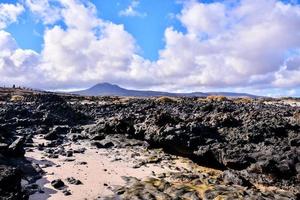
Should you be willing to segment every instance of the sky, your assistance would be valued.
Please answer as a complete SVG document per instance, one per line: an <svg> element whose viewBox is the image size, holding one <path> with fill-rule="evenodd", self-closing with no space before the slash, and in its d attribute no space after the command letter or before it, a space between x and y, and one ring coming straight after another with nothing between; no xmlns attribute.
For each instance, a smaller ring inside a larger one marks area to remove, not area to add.
<svg viewBox="0 0 300 200"><path fill-rule="evenodd" d="M109 82L128 88L179 92L200 91L220 91L243 92L269 96L300 96L300 4L299 0L156 0L0 0L0 86L10 86L14 84L34 88L53 90L68 90L86 88L101 82Z"/></svg>

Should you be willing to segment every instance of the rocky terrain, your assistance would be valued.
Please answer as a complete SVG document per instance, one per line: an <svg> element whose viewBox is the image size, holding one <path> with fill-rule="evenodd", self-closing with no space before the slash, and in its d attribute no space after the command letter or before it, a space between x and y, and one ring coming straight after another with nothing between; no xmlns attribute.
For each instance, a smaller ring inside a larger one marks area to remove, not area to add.
<svg viewBox="0 0 300 200"><path fill-rule="evenodd" d="M0 199L20 200L27 199L194 199L300 199L300 108L298 104L284 103L277 100L255 99L228 99L224 97L192 98L171 98L167 97L153 98L84 97L37 93L17 93L1 95L0 119ZM90 192L87 196L83 196L88 188Z"/></svg>

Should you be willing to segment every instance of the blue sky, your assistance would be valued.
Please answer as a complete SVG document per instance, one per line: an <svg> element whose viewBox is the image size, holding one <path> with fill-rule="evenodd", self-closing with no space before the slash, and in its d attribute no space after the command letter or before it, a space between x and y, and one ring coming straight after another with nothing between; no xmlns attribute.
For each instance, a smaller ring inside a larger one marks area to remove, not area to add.
<svg viewBox="0 0 300 200"><path fill-rule="evenodd" d="M123 17L119 15L119 11L126 9L131 2L130 0L105 0L99 1L93 0L94 3L100 11L99 14L100 17L114 22L118 24L124 24L126 30L132 34L136 39L138 44L141 48L141 53L144 57L155 61L158 57L158 50L163 48L164 44L163 37L165 28L169 26L173 26L180 30L184 29L179 22L170 16L171 14L175 14L180 12L182 5L174 3L174 0L164 0L154 5L152 0L141 1L137 8L138 12L145 13L145 16L139 17Z"/></svg>
<svg viewBox="0 0 300 200"><path fill-rule="evenodd" d="M261 95L282 96L300 96L300 11L299 0L201 0L163 0L159 1L145 0L0 0L0 66L1 84L16 84L47 89L60 89L85 88L100 82L112 82L128 88L179 91L224 91L247 92Z"/></svg>
<svg viewBox="0 0 300 200"><path fill-rule="evenodd" d="M164 41L163 39L164 31L168 26L172 26L179 30L184 32L186 30L181 25L178 20L175 19L175 15L181 12L182 6L183 5L173 0L164 0L154 4L152 0L147 0L141 1L136 9L140 12L145 14L145 16L137 17L128 17L120 16L119 11L127 8L130 4L132 0L92 0L93 4L97 7L99 17L103 19L111 21L118 24L124 24L126 31L130 32L135 38L140 49L140 54L146 58L153 60L158 59L158 51L164 47ZM21 15L21 20L17 23L12 24L6 29L14 36L21 48L26 48L33 49L39 52L41 51L43 43L43 34L45 27L41 21L36 20L32 13L26 12ZM0 3L14 3L19 2L14 0L1 0Z"/></svg>
<svg viewBox="0 0 300 200"><path fill-rule="evenodd" d="M176 18L176 14L179 14L182 8L182 3L176 2L176 0L163 0L158 3L153 3L153 0L141 0L136 9L137 11L145 14L145 16L139 17L128 17L120 16L119 11L127 8L132 1L130 0L94 0L90 1L97 7L99 17L103 19L111 21L118 24L124 24L126 30L132 34L136 40L138 45L140 48L140 53L142 56L151 60L158 60L158 51L163 48L165 43L163 37L165 29L170 26L182 32L186 31L185 29ZM18 43L22 48L28 48L40 52L43 45L43 34L45 27L42 22L37 20L31 12L25 12L20 16L21 20L17 23L11 24L7 29L14 37ZM21 2L20 0L0 0L0 3L12 3ZM210 0L202 1L203 2L214 2ZM57 23L61 25L63 23Z"/></svg>

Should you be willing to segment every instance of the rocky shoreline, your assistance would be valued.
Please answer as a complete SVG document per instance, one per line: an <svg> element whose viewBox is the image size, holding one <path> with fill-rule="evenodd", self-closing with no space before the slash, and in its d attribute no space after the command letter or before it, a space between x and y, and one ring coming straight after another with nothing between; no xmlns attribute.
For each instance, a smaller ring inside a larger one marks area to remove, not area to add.
<svg viewBox="0 0 300 200"><path fill-rule="evenodd" d="M18 98L6 97L1 97L0 118L0 199L22 200L30 198L33 194L46 192L35 182L46 176L47 164L40 164L27 157L37 151L44 159L54 161L61 158L75 163L78 154L85 154L84 148L65 148L66 144L73 145L87 143L86 148L91 149L110 151L119 161L128 162L125 155L117 157L115 150L131 148L138 152L139 156L143 157L143 150L147 149L153 153L142 161L135 164L132 168L140 168L150 163L158 164L161 168L169 163L168 173L147 175L139 178L132 176L123 177L124 184L117 187L111 187L112 194L102 196L100 190L98 199L213 199L217 198L232 199L300 199L300 107L265 100L213 98L135 98L66 96L50 94L26 94ZM65 188L65 184L69 185L83 181L69 176L67 180L56 180L51 184L53 189L67 196L72 196L72 192ZM172 156L179 156L189 159L191 164L190 168L182 168L174 163ZM163 148L162 154L154 153L157 148ZM38 138L44 142L37 142Z"/></svg>

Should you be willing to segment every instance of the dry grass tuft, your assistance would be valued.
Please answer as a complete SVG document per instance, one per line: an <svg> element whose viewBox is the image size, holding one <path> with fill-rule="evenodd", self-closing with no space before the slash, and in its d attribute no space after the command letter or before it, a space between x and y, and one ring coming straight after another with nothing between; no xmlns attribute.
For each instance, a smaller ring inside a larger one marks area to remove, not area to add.
<svg viewBox="0 0 300 200"><path fill-rule="evenodd" d="M179 99L174 97L173 97L161 96L163 97L159 97L155 99L155 102L162 103L175 103L179 102Z"/></svg>
<svg viewBox="0 0 300 200"><path fill-rule="evenodd" d="M126 104L130 102L131 100L135 98L136 97L121 97L119 98L114 100L113 103L114 104Z"/></svg>
<svg viewBox="0 0 300 200"><path fill-rule="evenodd" d="M254 99L253 99L249 97L242 97L244 98L240 98L234 99L234 101L233 102L237 104L244 104L253 103Z"/></svg>
<svg viewBox="0 0 300 200"><path fill-rule="evenodd" d="M294 118L296 121L296 122L300 124L300 111L296 111L294 114Z"/></svg>
<svg viewBox="0 0 300 200"><path fill-rule="evenodd" d="M208 96L206 99L210 101L216 101L219 102L226 101L230 100L226 97L224 96L210 95L212 96Z"/></svg>
<svg viewBox="0 0 300 200"><path fill-rule="evenodd" d="M208 101L206 97L200 97L196 99L196 101L201 103L202 102L207 102Z"/></svg>
<svg viewBox="0 0 300 200"><path fill-rule="evenodd" d="M20 95L13 95L10 100L14 102L19 102L24 100L24 97Z"/></svg>

